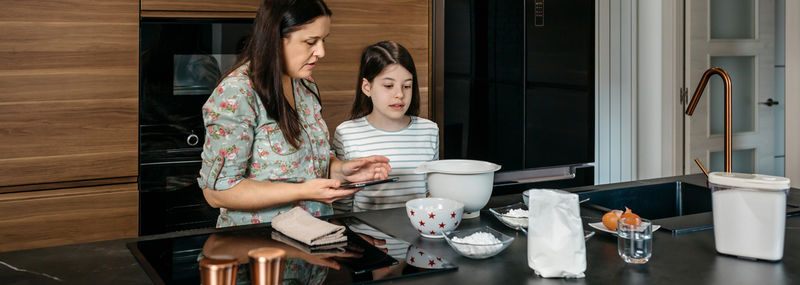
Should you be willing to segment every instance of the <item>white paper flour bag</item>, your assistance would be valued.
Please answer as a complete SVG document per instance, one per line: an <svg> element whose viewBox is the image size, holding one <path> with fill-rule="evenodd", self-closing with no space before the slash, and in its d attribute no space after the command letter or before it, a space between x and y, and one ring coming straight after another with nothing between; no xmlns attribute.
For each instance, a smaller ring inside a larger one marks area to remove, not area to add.
<svg viewBox="0 0 800 285"><path fill-rule="evenodd" d="M529 203L528 252L528 264L538 275L548 278L554 277L583 278L586 265L585 242L582 223L580 216L578 195L559 190L552 190L538 189L530 192Z"/></svg>

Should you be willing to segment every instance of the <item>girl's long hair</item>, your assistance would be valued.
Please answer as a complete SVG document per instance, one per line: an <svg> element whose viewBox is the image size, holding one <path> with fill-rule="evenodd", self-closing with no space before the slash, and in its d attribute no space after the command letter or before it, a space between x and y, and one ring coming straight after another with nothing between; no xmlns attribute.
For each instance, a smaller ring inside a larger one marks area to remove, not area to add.
<svg viewBox="0 0 800 285"><path fill-rule="evenodd" d="M420 100L418 80L415 66L411 54L401 45L392 41L382 41L365 48L362 54L356 88L356 92L355 97L351 111L350 119L356 119L367 115L373 111L373 105L371 99L362 91L361 86L363 77L371 83L387 66L393 64L399 64L412 74L413 81L411 102L405 115L416 116L419 114Z"/></svg>
<svg viewBox="0 0 800 285"><path fill-rule="evenodd" d="M233 67L229 73L249 61L248 73L254 89L257 93L269 116L276 120L287 142L295 148L299 147L301 128L299 116L284 95L281 77L284 72L284 55L282 39L321 16L331 16L332 12L322 0L264 0L256 15L253 33ZM319 94L314 93L315 97L321 102Z"/></svg>

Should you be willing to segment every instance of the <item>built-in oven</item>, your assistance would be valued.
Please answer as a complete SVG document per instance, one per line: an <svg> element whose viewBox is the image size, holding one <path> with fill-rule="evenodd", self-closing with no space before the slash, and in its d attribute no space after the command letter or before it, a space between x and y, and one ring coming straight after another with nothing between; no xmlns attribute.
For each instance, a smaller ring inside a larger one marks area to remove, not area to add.
<svg viewBox="0 0 800 285"><path fill-rule="evenodd" d="M207 204L196 181L201 165L200 155L204 141L204 131L201 108L223 75L234 63L252 31L252 19L231 19L141 18L140 27L139 165L139 234L144 235L215 226L218 211Z"/></svg>

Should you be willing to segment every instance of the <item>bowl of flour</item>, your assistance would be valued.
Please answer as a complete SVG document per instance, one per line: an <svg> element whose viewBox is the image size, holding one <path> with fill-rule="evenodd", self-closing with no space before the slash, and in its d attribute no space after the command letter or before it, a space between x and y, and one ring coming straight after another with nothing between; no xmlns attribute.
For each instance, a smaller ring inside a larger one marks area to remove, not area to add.
<svg viewBox="0 0 800 285"><path fill-rule="evenodd" d="M485 259L496 255L504 250L514 241L514 237L506 235L487 226L486 227L445 232L444 237L447 243L458 253L463 256L474 259Z"/></svg>
<svg viewBox="0 0 800 285"><path fill-rule="evenodd" d="M490 208L489 211L500 221L507 226L514 229L519 230L522 228L528 228L528 217L529 215L528 208L525 204L521 203L516 203L508 206L494 208Z"/></svg>

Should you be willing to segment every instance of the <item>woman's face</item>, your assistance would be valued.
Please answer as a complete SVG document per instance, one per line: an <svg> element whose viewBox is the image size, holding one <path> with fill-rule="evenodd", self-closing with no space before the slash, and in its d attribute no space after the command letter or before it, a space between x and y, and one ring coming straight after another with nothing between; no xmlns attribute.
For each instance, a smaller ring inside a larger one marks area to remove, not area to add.
<svg viewBox="0 0 800 285"><path fill-rule="evenodd" d="M371 98L373 105L372 118L388 121L401 121L405 119L405 114L409 107L412 98L413 78L411 73L402 66L398 64L392 64L385 67L380 74L375 77L372 82L362 79L362 92Z"/></svg>
<svg viewBox="0 0 800 285"><path fill-rule="evenodd" d="M283 40L283 44L284 60L285 64L284 68L286 74L293 78L305 78L310 77L315 66L319 59L325 56L324 39L329 35L330 29L330 17L326 16L319 16L311 22L300 27L300 29L288 34Z"/></svg>

